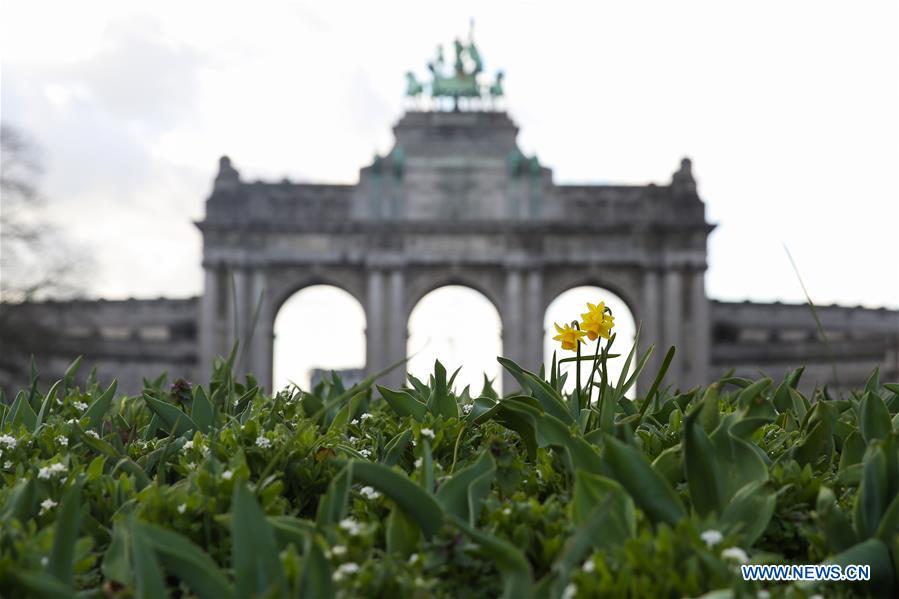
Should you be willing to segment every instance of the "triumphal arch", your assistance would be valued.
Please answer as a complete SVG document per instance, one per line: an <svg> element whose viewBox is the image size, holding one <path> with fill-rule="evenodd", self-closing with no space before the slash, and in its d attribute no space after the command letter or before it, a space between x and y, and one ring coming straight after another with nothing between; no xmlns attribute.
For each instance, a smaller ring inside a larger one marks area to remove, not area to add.
<svg viewBox="0 0 899 599"><path fill-rule="evenodd" d="M196 223L203 235L205 283L199 315L200 371L206 373L214 357L227 354L235 338L246 340L245 365L267 388L271 387L274 320L280 305L293 293L312 284L332 284L352 294L364 308L367 322L367 372L375 372L406 356L408 317L414 305L428 292L446 284L460 284L479 290L494 304L502 320L503 353L531 370L543 362L543 318L549 302L569 288L595 284L619 294L642 325L641 344L679 347L669 378L683 388L706 381L710 358L710 314L704 284L708 235L713 227L706 220L688 159L683 160L669 182L640 186L555 184L551 168L518 148L516 123L498 106L502 95L502 72L488 83L481 83L482 62L473 41L455 44L455 65L444 64L442 51L429 65L433 81L422 83L407 73L408 95L419 100L394 126L394 148L360 170L358 184L341 185L285 182L245 182L228 157L222 157L203 221ZM395 370L385 380L398 387L404 374ZM653 357L657 364L664 350Z"/></svg>

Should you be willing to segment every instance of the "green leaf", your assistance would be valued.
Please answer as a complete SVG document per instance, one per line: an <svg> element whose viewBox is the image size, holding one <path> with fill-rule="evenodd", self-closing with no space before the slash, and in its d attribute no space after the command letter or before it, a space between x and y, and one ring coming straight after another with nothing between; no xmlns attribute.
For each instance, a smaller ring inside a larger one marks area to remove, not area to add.
<svg viewBox="0 0 899 599"><path fill-rule="evenodd" d="M721 478L722 497L725 501L750 482L759 481L767 481L769 477L768 465L757 447L734 434L746 420L740 418L739 413L731 413L724 417L719 425L710 436L714 450L714 454L718 465L717 470ZM756 427L756 419L751 419L755 422L750 422L749 429Z"/></svg>
<svg viewBox="0 0 899 599"><path fill-rule="evenodd" d="M10 413L7 418L13 430L20 424L24 425L28 431L34 431L37 416L29 402L28 402L24 393L19 393L15 401L10 409Z"/></svg>
<svg viewBox="0 0 899 599"><path fill-rule="evenodd" d="M603 533L592 540L592 545L597 549L621 545L628 539L636 535L636 514L633 500L619 483L611 479L579 470L576 475L573 496L571 505L572 521L576 527L588 525L597 517L595 510L598 505L605 505L600 521L592 523L600 528Z"/></svg>
<svg viewBox="0 0 899 599"><path fill-rule="evenodd" d="M31 515L36 498L36 484L34 478L29 477L18 482L9 493L5 502L0 520L7 521L14 518L24 523Z"/></svg>
<svg viewBox="0 0 899 599"><path fill-rule="evenodd" d="M739 406L747 406L773 384L773 380L767 377L754 382L740 392L736 397L735 404Z"/></svg>
<svg viewBox="0 0 899 599"><path fill-rule="evenodd" d="M115 581L127 586L131 585L134 573L131 564L131 553L129 549L131 544L129 528L125 526L120 522L116 522L113 528L109 545L104 555L101 567L101 571L105 579Z"/></svg>
<svg viewBox="0 0 899 599"><path fill-rule="evenodd" d="M713 512L720 514L726 501L722 480L712 443L699 421L706 412L707 403L704 399L702 404L690 412L684 421L684 427L682 440L684 449L684 464L691 502L701 517ZM717 399L715 399L715 409L717 413ZM705 398L714 397L707 393Z"/></svg>
<svg viewBox="0 0 899 599"><path fill-rule="evenodd" d="M140 532L133 532L131 536L131 544L130 551L133 562L133 568L137 597L143 599L151 599L169 596L167 591L162 571L153 550ZM134 524L132 519L132 532Z"/></svg>
<svg viewBox="0 0 899 599"><path fill-rule="evenodd" d="M75 548L81 523L81 489L84 481L80 477L64 494L58 509L52 547L47 568L48 572L60 582L70 587L73 585Z"/></svg>
<svg viewBox="0 0 899 599"><path fill-rule="evenodd" d="M567 424L572 424L574 421L560 394L548 384L536 375L523 369L511 360L498 356L497 361L516 379L521 386L523 391L528 391L538 400L544 411Z"/></svg>
<svg viewBox="0 0 899 599"><path fill-rule="evenodd" d="M415 551L419 544L421 533L420 529L413 520L406 515L404 511L397 506L394 506L387 519L386 528L386 543L388 553L395 554L405 560Z"/></svg>
<svg viewBox="0 0 899 599"><path fill-rule="evenodd" d="M880 396L872 392L868 391L864 395L859 405L859 426L861 434L867 444L876 439L885 440L891 431L891 424L889 412L885 404Z"/></svg>
<svg viewBox="0 0 899 599"><path fill-rule="evenodd" d="M45 417L48 413L57 394L59 388L62 383L62 380L55 382L47 393L36 417L34 428L34 432L41 427Z"/></svg>
<svg viewBox="0 0 899 599"><path fill-rule="evenodd" d="M225 575L216 565L212 558L180 534L146 523L135 520L132 527L132 544L137 537L150 547L165 570L175 575L202 599L232 598L236 596Z"/></svg>
<svg viewBox="0 0 899 599"><path fill-rule="evenodd" d="M496 470L496 465L489 451L483 451L476 461L468 467L460 470L450 479L443 481L436 495L436 499L446 513L464 519L474 526L480 511L482 503L489 492Z"/></svg>
<svg viewBox="0 0 899 599"><path fill-rule="evenodd" d="M507 428L516 432L524 445L530 460L535 459L537 447L536 420L541 413L541 409L529 404L519 396L514 396L500 401L489 410L480 416L476 422L491 418Z"/></svg>
<svg viewBox="0 0 899 599"><path fill-rule="evenodd" d="M393 410L401 417L405 417L410 416L417 421L421 421L425 419L429 407L415 399L412 395L405 391L394 391L378 385L377 389Z"/></svg>
<svg viewBox="0 0 899 599"><path fill-rule="evenodd" d="M170 432L174 431L177 436L181 436L191 432L197 429L196 425L188 415L173 405L164 402L144 393L144 399L148 406L159 418L161 424Z"/></svg>
<svg viewBox="0 0 899 599"><path fill-rule="evenodd" d="M858 432L854 431L844 438L839 466L839 470L842 471L853 465L860 463L863 457L866 448L866 444Z"/></svg>
<svg viewBox="0 0 899 599"><path fill-rule="evenodd" d="M872 372L867 381L865 387L865 391L876 395L879 391L880 387L879 376L879 367L875 367Z"/></svg>
<svg viewBox="0 0 899 599"><path fill-rule="evenodd" d="M604 460L611 470L615 479L621 483L637 504L653 522L664 522L672 526L687 514L681 501L669 484L654 470L639 451L606 434L604 441Z"/></svg>
<svg viewBox="0 0 899 599"><path fill-rule="evenodd" d="M886 544L877 539L868 539L827 560L827 563L836 564L843 566L858 564L870 565L871 580L864 583L854 583L878 597L896 597L896 572L890 557L890 551Z"/></svg>
<svg viewBox="0 0 899 599"><path fill-rule="evenodd" d="M863 460L863 477L856 496L855 511L855 520L856 528L861 538L868 538L874 535L889 502L887 476L887 459L882 446L879 442L874 442L868 449Z"/></svg>
<svg viewBox="0 0 899 599"><path fill-rule="evenodd" d="M410 428L399 433L389 441L385 448L385 454L382 463L386 466L390 467L395 465L402 456L413 436L413 430Z"/></svg>
<svg viewBox="0 0 899 599"><path fill-rule="evenodd" d="M443 524L444 512L433 496L428 493L405 476L380 464L356 460L351 460L352 468L351 475L353 480L372 486L394 501L410 518L416 522L426 538L432 537Z"/></svg>
<svg viewBox="0 0 899 599"><path fill-rule="evenodd" d="M39 597L43 599L70 599L74 596L71 588L47 576L44 572L34 571L27 571L23 572L14 572L12 575L26 588L32 592L26 597Z"/></svg>
<svg viewBox="0 0 899 599"><path fill-rule="evenodd" d="M460 518L449 514L448 518L452 523L485 549L485 557L493 560L502 577L504 590L502 597L509 599L518 599L530 596L533 580L533 576L529 562L522 551L507 541L476 529Z"/></svg>
<svg viewBox="0 0 899 599"><path fill-rule="evenodd" d="M664 450L652 463L653 469L661 475L671 486L675 486L684 479L684 461L682 445L678 444Z"/></svg>
<svg viewBox="0 0 899 599"><path fill-rule="evenodd" d="M329 483L327 492L322 498L318 507L316 523L320 530L323 530L326 526L336 524L343 518L348 506L350 489L352 482L354 461L351 460Z"/></svg>
<svg viewBox="0 0 899 599"><path fill-rule="evenodd" d="M842 551L858 543L858 536L846 516L838 506L835 495L830 488L823 486L819 490L815 510L819 525L823 532L829 547L837 551Z"/></svg>
<svg viewBox="0 0 899 599"><path fill-rule="evenodd" d="M235 575L237 595L244 597L259 596L286 595L285 581L274 534L253 494L248 490L245 484L237 484L234 488L232 503L233 518L231 523L232 543L232 565Z"/></svg>
<svg viewBox="0 0 899 599"><path fill-rule="evenodd" d="M766 529L775 509L776 501L776 493L769 483L764 481L752 481L742 488L728 501L720 520L726 531L738 530L742 533L744 546L751 547Z"/></svg>
<svg viewBox="0 0 899 599"><path fill-rule="evenodd" d="M708 387L701 400L701 406L698 418L703 430L707 433L711 433L718 425L720 418L719 397L720 385L716 383Z"/></svg>
<svg viewBox="0 0 899 599"><path fill-rule="evenodd" d="M64 374L63 380L63 389L67 391L74 386L74 379L81 366L82 360L82 356L79 355L67 368Z"/></svg>
<svg viewBox="0 0 899 599"><path fill-rule="evenodd" d="M207 435L214 423L214 412L213 407L204 389L201 385L197 385L194 389L191 413L191 418L196 424L199 430Z"/></svg>
<svg viewBox="0 0 899 599"><path fill-rule="evenodd" d="M458 418L458 407L455 400L450 394L447 386L446 377L446 370L438 359L435 363L434 385L429 398L427 407L430 412L436 416L443 415L445 419L454 418Z"/></svg>
<svg viewBox="0 0 899 599"><path fill-rule="evenodd" d="M103 418L109 410L117 388L117 380L114 379L108 388L102 393L100 397L93 401L83 415L89 419L88 427L100 433Z"/></svg>
<svg viewBox="0 0 899 599"><path fill-rule="evenodd" d="M332 571L330 563L325 557L315 535L309 535L305 550L305 557L303 561L303 568L300 578L300 585L298 596L304 598L327 599L335 597L335 592L332 581Z"/></svg>
<svg viewBox="0 0 899 599"><path fill-rule="evenodd" d="M535 590L535 596L540 598L549 597L562 597L564 592L564 585L569 579L571 571L580 565L593 547L607 545L606 538L607 529L610 519L618 519L610 514L617 506L613 507L614 500L613 495L609 494L597 504L593 505L592 509L586 519L579 525L575 534L568 538L561 552L552 565L551 570L538 584Z"/></svg>

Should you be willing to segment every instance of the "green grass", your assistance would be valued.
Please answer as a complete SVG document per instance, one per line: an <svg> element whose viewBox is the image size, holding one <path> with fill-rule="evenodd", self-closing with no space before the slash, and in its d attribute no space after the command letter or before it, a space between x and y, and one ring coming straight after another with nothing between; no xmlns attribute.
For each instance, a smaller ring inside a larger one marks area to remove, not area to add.
<svg viewBox="0 0 899 599"><path fill-rule="evenodd" d="M899 555L899 385L881 383L875 370L865 388L837 399L820 390L808 398L797 390L801 369L787 374L781 382L730 377L675 395L661 373L640 373L644 360L619 381L606 381L599 363L581 393L563 394L564 377L526 372L509 360L500 360L521 388L502 399L490 388L453 392L452 378L438 362L428 382L410 378L406 389L380 389L371 378L348 390L336 377L307 392L289 389L272 396L261 393L251 376L238 381L232 374L233 357L218 362L209 385L168 384L164 376L147 382L142 396L124 397L90 377L82 387L75 383L79 362L55 385L37 379L0 410L0 596L154 597L163 594L192 597L432 597L609 597L755 596L764 589L774 596L896 596ZM871 563L873 581L822 586L742 582L735 557L742 551L752 563ZM651 383L649 396L624 397L639 377Z"/></svg>

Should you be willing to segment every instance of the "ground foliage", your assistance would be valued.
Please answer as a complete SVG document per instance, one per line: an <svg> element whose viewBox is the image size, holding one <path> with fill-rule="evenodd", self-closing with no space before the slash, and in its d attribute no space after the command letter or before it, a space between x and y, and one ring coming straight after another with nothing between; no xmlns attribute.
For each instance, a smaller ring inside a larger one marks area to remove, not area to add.
<svg viewBox="0 0 899 599"><path fill-rule="evenodd" d="M82 386L75 383L80 361L46 391L35 372L30 387L0 405L0 510L0 592L3 596L180 597L557 597L809 596L896 596L899 563L899 385L881 383L875 370L865 388L835 399L824 389L806 397L797 390L801 368L778 382L730 377L681 393L661 383L671 351L657 376L643 377L644 359L618 381L604 381L602 367L592 370L586 392L562 393L565 380L554 366L546 378L500 358L521 389L500 399L487 381L476 398L469 389L454 393L452 378L439 362L428 382L411 377L403 390L378 387L372 377L347 390L336 376L305 392L290 388L272 396L262 393L251 376L238 381L232 374L233 359L217 361L210 385L147 379L142 396L122 397L90 376ZM821 585L743 582L738 571L743 559L756 563L864 563L872 566L872 582ZM634 400L625 397L638 378L647 380ZM599 360L620 359L606 350Z"/></svg>

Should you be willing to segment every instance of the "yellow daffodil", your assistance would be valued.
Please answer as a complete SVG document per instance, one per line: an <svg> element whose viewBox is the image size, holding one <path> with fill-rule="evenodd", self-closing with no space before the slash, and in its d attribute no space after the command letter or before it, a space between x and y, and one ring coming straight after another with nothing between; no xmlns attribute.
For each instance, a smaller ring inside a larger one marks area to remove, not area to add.
<svg viewBox="0 0 899 599"><path fill-rule="evenodd" d="M554 323L555 329L559 334L552 339L561 342L562 349L574 351L577 349L578 343L582 342L582 338L587 334L583 331L574 329L568 323L562 328L556 323Z"/></svg>
<svg viewBox="0 0 899 599"><path fill-rule="evenodd" d="M606 308L604 302L600 302L597 306L588 302L588 312L581 314L582 321L579 325L580 329L585 332L587 336L591 341L601 337L605 339L609 339L611 330L614 325L614 317L610 314L606 313Z"/></svg>

